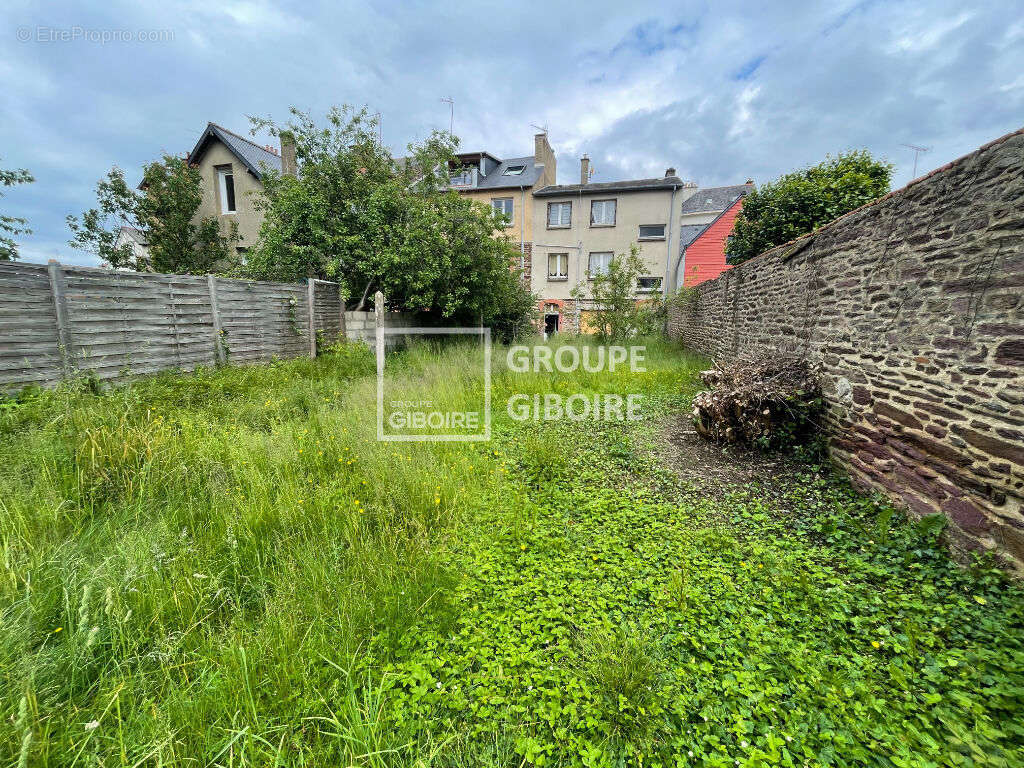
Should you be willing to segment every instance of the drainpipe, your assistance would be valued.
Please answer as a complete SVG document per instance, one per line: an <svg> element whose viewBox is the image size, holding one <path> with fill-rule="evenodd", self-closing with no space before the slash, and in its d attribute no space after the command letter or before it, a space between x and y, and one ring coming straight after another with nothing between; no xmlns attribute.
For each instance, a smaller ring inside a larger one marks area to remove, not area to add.
<svg viewBox="0 0 1024 768"><path fill-rule="evenodd" d="M521 199L520 212L521 222L520 249L521 251L520 268L525 270L525 186L520 185Z"/></svg>
<svg viewBox="0 0 1024 768"><path fill-rule="evenodd" d="M667 246L665 276L663 284L663 297L667 298L669 290L669 281L671 272L672 254L672 244L673 224L677 186L673 184L670 200L668 223L668 232L666 237Z"/></svg>
<svg viewBox="0 0 1024 768"><path fill-rule="evenodd" d="M675 273L675 282L678 283L682 274L683 277L683 282L685 282L685 255L686 249L681 247L681 252L679 258L677 259Z"/></svg>

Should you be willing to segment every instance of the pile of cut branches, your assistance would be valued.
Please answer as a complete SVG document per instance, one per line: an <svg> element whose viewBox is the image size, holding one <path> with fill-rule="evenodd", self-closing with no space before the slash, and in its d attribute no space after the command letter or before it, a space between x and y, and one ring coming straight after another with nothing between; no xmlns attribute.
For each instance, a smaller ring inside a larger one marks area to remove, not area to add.
<svg viewBox="0 0 1024 768"><path fill-rule="evenodd" d="M705 438L721 443L734 443L760 449L782 449L805 443L818 432L823 405L819 370L805 359L764 353L750 359L738 360L701 372L700 378L710 388L697 394L693 402L693 416L697 432Z"/></svg>

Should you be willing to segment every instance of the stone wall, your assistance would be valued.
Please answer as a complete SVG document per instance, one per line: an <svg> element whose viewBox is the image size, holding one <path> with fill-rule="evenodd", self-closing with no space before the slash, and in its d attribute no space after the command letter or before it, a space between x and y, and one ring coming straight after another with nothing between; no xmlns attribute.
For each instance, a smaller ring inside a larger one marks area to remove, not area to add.
<svg viewBox="0 0 1024 768"><path fill-rule="evenodd" d="M949 540L958 551L993 550L1012 570L1024 571L1024 129L1004 137L807 236L763 254L696 288L693 297L671 315L669 327L672 336L720 361L762 348L805 354L823 364L828 392L828 428L833 456L861 486L882 491L917 514L940 512L949 517Z"/></svg>

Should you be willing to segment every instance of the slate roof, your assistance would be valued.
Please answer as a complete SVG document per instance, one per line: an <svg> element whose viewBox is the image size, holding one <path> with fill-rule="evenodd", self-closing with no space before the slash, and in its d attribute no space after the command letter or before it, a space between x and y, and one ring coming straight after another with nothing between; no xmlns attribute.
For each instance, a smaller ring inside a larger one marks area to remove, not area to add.
<svg viewBox="0 0 1024 768"><path fill-rule="evenodd" d="M282 167L280 156L249 140L213 123L209 123L189 156L190 162L198 162L207 149L212 139L218 139L228 148L257 179L262 178L263 169L267 168L280 172Z"/></svg>
<svg viewBox="0 0 1024 768"><path fill-rule="evenodd" d="M477 189L490 189L532 187L540 177L543 166L535 165L535 156L504 159L495 170L479 181ZM510 167L524 164L525 168L522 173L517 175L505 175L505 171Z"/></svg>
<svg viewBox="0 0 1024 768"><path fill-rule="evenodd" d="M694 242L701 233L706 230L709 224L694 224L692 225L681 225L680 230L681 249L684 249Z"/></svg>
<svg viewBox="0 0 1024 768"><path fill-rule="evenodd" d="M476 152L474 153L460 153L457 157L469 159L478 158L481 154L489 156L498 163L497 167L484 177L479 177L476 187L462 186L452 186L451 189L462 191L469 191L489 189L517 189L521 187L532 187L540 177L543 167L536 164L534 155L501 160L486 152ZM505 170L512 166L519 165L526 166L521 174L511 175L505 175Z"/></svg>
<svg viewBox="0 0 1024 768"><path fill-rule="evenodd" d="M534 192L534 196L553 196L582 193L591 194L597 194L614 192L645 191L667 189L683 186L685 182L677 176L610 182L600 182L584 184L558 185L548 185Z"/></svg>
<svg viewBox="0 0 1024 768"><path fill-rule="evenodd" d="M702 188L689 198L683 202L681 211L683 214L713 212L727 209L741 195L751 192L754 188L754 184L744 184L719 187Z"/></svg>
<svg viewBox="0 0 1024 768"><path fill-rule="evenodd" d="M705 224L682 225L680 228L681 235L680 244L680 253L684 252L688 246L692 243L727 213L740 197L744 196L749 190L753 188L753 185L738 185L735 187L743 190L727 204L725 208L717 213L713 220ZM731 189L726 187L721 188L710 188L713 189ZM704 190L699 190L698 195ZM727 263L729 263L729 257L727 257Z"/></svg>

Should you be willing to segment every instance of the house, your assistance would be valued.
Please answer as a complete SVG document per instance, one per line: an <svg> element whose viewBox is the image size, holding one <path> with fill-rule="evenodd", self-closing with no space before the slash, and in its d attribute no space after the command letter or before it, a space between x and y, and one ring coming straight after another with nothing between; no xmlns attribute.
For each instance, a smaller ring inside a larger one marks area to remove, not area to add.
<svg viewBox="0 0 1024 768"><path fill-rule="evenodd" d="M534 231L534 194L538 189L553 184L556 178L556 159L545 132L534 135L535 149L534 155L502 159L486 151L459 153L451 174L450 187L465 196L490 206L496 211L504 215L507 223L504 232L521 252L520 266L528 272L530 268Z"/></svg>
<svg viewBox="0 0 1024 768"><path fill-rule="evenodd" d="M257 193L261 192L263 175L267 170L295 174L296 170L295 148L287 133L282 137L280 153L272 147L258 144L213 123L208 124L188 157L188 161L199 168L202 179L202 200L196 218L215 217L221 224L224 235L229 232L231 223L237 223L240 240L236 245L240 257L244 259L245 251L256 242L263 220L263 213L255 206Z"/></svg>
<svg viewBox="0 0 1024 768"><path fill-rule="evenodd" d="M674 288L689 287L717 277L730 266L726 262L725 248L736 218L742 209L743 197L755 188L749 179L746 184L698 189L682 203L680 249L672 283Z"/></svg>
<svg viewBox="0 0 1024 768"><path fill-rule="evenodd" d="M149 257L149 250L148 243L143 232L136 228L131 226L121 226L116 237L114 245L115 249L120 250L128 246L137 262L141 264L147 264Z"/></svg>
<svg viewBox="0 0 1024 768"><path fill-rule="evenodd" d="M678 253L682 209L679 203L696 192L696 185L679 179L674 168L668 168L663 177L596 183L590 181L590 161L585 155L581 160L580 184L546 186L534 191L533 258L537 265L532 271L531 289L538 295L546 332L587 330L593 300L588 296L591 277L606 268L614 256L627 253L636 245L647 272L638 279L637 300L664 293L670 284ZM578 285L583 291L578 301L572 294Z"/></svg>

